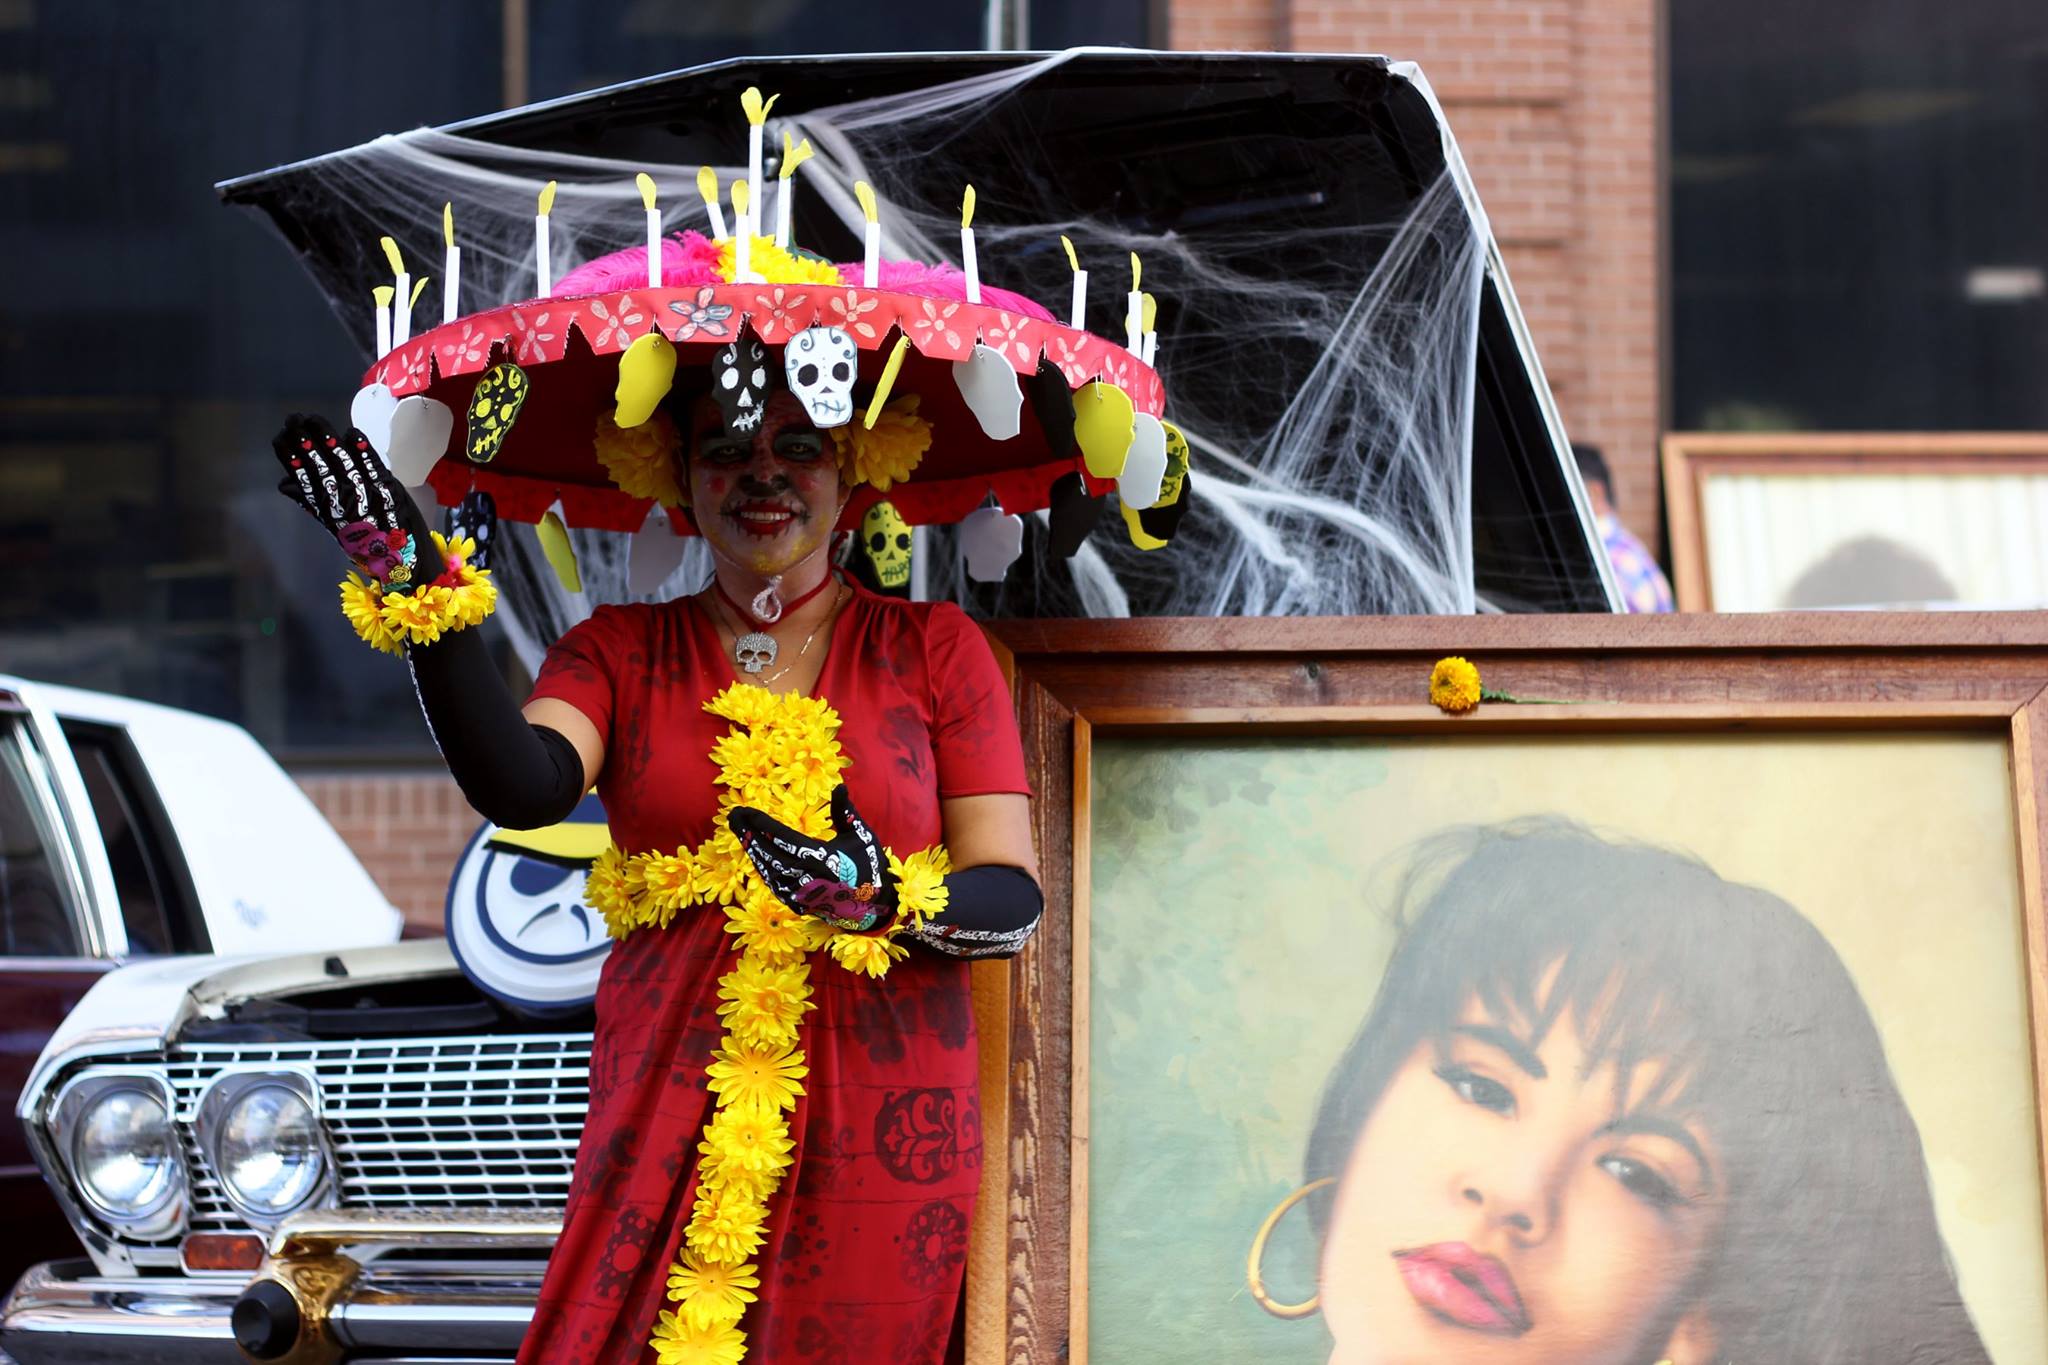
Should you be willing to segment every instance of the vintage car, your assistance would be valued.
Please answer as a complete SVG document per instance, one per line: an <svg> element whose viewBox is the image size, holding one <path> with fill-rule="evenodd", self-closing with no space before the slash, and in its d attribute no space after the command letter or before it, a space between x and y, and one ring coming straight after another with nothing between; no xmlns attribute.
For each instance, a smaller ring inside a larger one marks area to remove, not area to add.
<svg viewBox="0 0 2048 1365"><path fill-rule="evenodd" d="M446 940L423 941L258 960L175 959L129 967L95 985L52 1042L19 1101L40 1164L85 1245L86 1258L34 1267L0 1309L0 1348L25 1364L117 1359L233 1361L237 1343L255 1359L319 1360L351 1356L510 1358L524 1329L566 1192L587 1103L590 1015L527 1018L482 993L461 974Z"/></svg>
<svg viewBox="0 0 2048 1365"><path fill-rule="evenodd" d="M392 942L403 922L347 846L287 774L239 727L176 709L0 675L0 979L10 1023L0 1034L0 1089L17 1096L46 1042L87 990L121 962L169 954L254 953ZM32 1260L73 1244L70 1225L48 1193L18 1126L0 1123L0 1274L9 1284Z"/></svg>

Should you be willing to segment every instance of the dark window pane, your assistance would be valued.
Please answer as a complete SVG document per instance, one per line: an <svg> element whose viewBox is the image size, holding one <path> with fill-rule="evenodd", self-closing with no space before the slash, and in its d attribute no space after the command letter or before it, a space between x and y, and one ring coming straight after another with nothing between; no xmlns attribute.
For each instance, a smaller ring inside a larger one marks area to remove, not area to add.
<svg viewBox="0 0 2048 1365"><path fill-rule="evenodd" d="M87 790L111 867L132 954L210 951L210 945L186 869L155 792L130 741L119 729L66 721L62 725Z"/></svg>
<svg viewBox="0 0 2048 1365"><path fill-rule="evenodd" d="M29 744L18 720L0 715L0 956L75 956L81 954L67 884L59 870L56 851L61 837L49 809L49 776L40 754Z"/></svg>
<svg viewBox="0 0 2048 1365"><path fill-rule="evenodd" d="M1822 0L1793 6L1759 0L1670 5L1675 422L1681 427L2020 429L2048 426L2048 237L2048 159L2048 6L2037 0Z"/></svg>

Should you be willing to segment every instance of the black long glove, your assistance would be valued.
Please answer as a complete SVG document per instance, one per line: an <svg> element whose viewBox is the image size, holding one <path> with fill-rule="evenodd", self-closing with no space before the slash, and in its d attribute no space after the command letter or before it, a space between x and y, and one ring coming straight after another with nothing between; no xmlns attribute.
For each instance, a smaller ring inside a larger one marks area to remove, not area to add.
<svg viewBox="0 0 2048 1365"><path fill-rule="evenodd" d="M394 591L433 581L445 567L416 504L360 431L352 428L339 436L323 416L294 413L273 440L273 450L286 471L278 486L281 492L315 518L335 539L359 571Z"/></svg>
<svg viewBox="0 0 2048 1365"><path fill-rule="evenodd" d="M832 795L832 824L841 832L830 842L809 837L751 807L734 807L727 821L771 892L796 912L815 915L845 930L866 931L895 917L897 891L882 846L853 807L842 783ZM938 952L959 958L1001 958L1015 955L1029 939L1043 915L1043 894L1035 881L1022 868L986 864L947 875L948 901L945 913L904 935Z"/></svg>
<svg viewBox="0 0 2048 1365"><path fill-rule="evenodd" d="M503 828L526 829L555 824L572 813L585 788L582 762L572 743L555 729L527 723L493 663L478 630L446 631L434 645L408 645L406 656L428 726L455 780L474 810ZM318 415L294 414L272 442L285 474L279 489L329 530L359 569L394 591L435 579L445 567L418 507L359 430L340 435Z"/></svg>

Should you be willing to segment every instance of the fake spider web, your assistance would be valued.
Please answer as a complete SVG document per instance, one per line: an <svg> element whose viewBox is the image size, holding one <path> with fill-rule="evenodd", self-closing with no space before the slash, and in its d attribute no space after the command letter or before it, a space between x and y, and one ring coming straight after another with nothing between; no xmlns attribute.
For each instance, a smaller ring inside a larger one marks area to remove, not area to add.
<svg viewBox="0 0 2048 1365"><path fill-rule="evenodd" d="M779 147L784 126L817 150L797 176L798 220L824 209L846 229L834 257L856 258L861 215L851 186L865 178L880 199L884 256L958 262L958 197L935 202L918 187L977 184L982 204L974 223L983 280L1031 295L1064 319L1072 277L1057 238L1067 234L1090 273L1090 329L1119 339L1130 252L1143 258L1145 287L1160 298L1157 366L1168 392L1167 418L1182 428L1192 449L1193 496L1173 544L1143 552L1129 542L1113 500L1081 553L1065 561L1046 550L1042 514L1028 519L1024 553L1001 585L970 583L951 528L927 527L921 542L923 595L959 600L980 616L1463 614L1482 608L1474 589L1470 479L1474 372L1486 236L1457 190L1455 154L1397 221L1300 227L1281 213L1243 213L1194 231L1152 230L1075 214L1060 200L1058 168L1041 164L1024 119L1000 119L1006 102L1074 57L1069 53L920 90L769 119L768 146ZM425 130L384 138L328 165L333 187L394 224L438 224L443 201L456 204L465 314L532 295L534 194L547 179L559 182L550 221L554 278L597 256L645 241L635 172L656 176L667 232L706 227L695 167L573 156ZM546 568L530 527L509 524L498 537L505 624L529 667L552 639L600 603L626 601L631 536L572 528L585 590L569 594ZM680 564L645 601L694 590L709 578L709 557L692 537ZM438 262L438 237L400 237L411 259ZM734 109L732 151L744 154L744 126ZM731 161L715 168L726 185L745 168ZM1423 84L1414 68L1394 65L1393 78ZM777 193L771 151L766 195Z"/></svg>

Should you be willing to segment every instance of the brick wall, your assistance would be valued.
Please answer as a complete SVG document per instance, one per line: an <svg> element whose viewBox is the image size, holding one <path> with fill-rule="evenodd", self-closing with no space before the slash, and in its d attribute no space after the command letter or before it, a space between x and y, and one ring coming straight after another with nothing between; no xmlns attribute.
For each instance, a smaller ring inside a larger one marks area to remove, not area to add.
<svg viewBox="0 0 2048 1365"><path fill-rule="evenodd" d="M1654 544L1660 528L1655 446L1661 427L1660 196L1658 174L1660 99L1657 0L1179 0L1168 0L1168 42L1185 50L1252 49L1376 53L1419 64L1439 97L1502 247L1512 280L1570 435L1602 446L1616 474L1622 519Z"/></svg>
<svg viewBox="0 0 2048 1365"><path fill-rule="evenodd" d="M364 864L386 896L412 924L440 929L448 880L465 843L482 822L443 770L296 774L298 782Z"/></svg>

